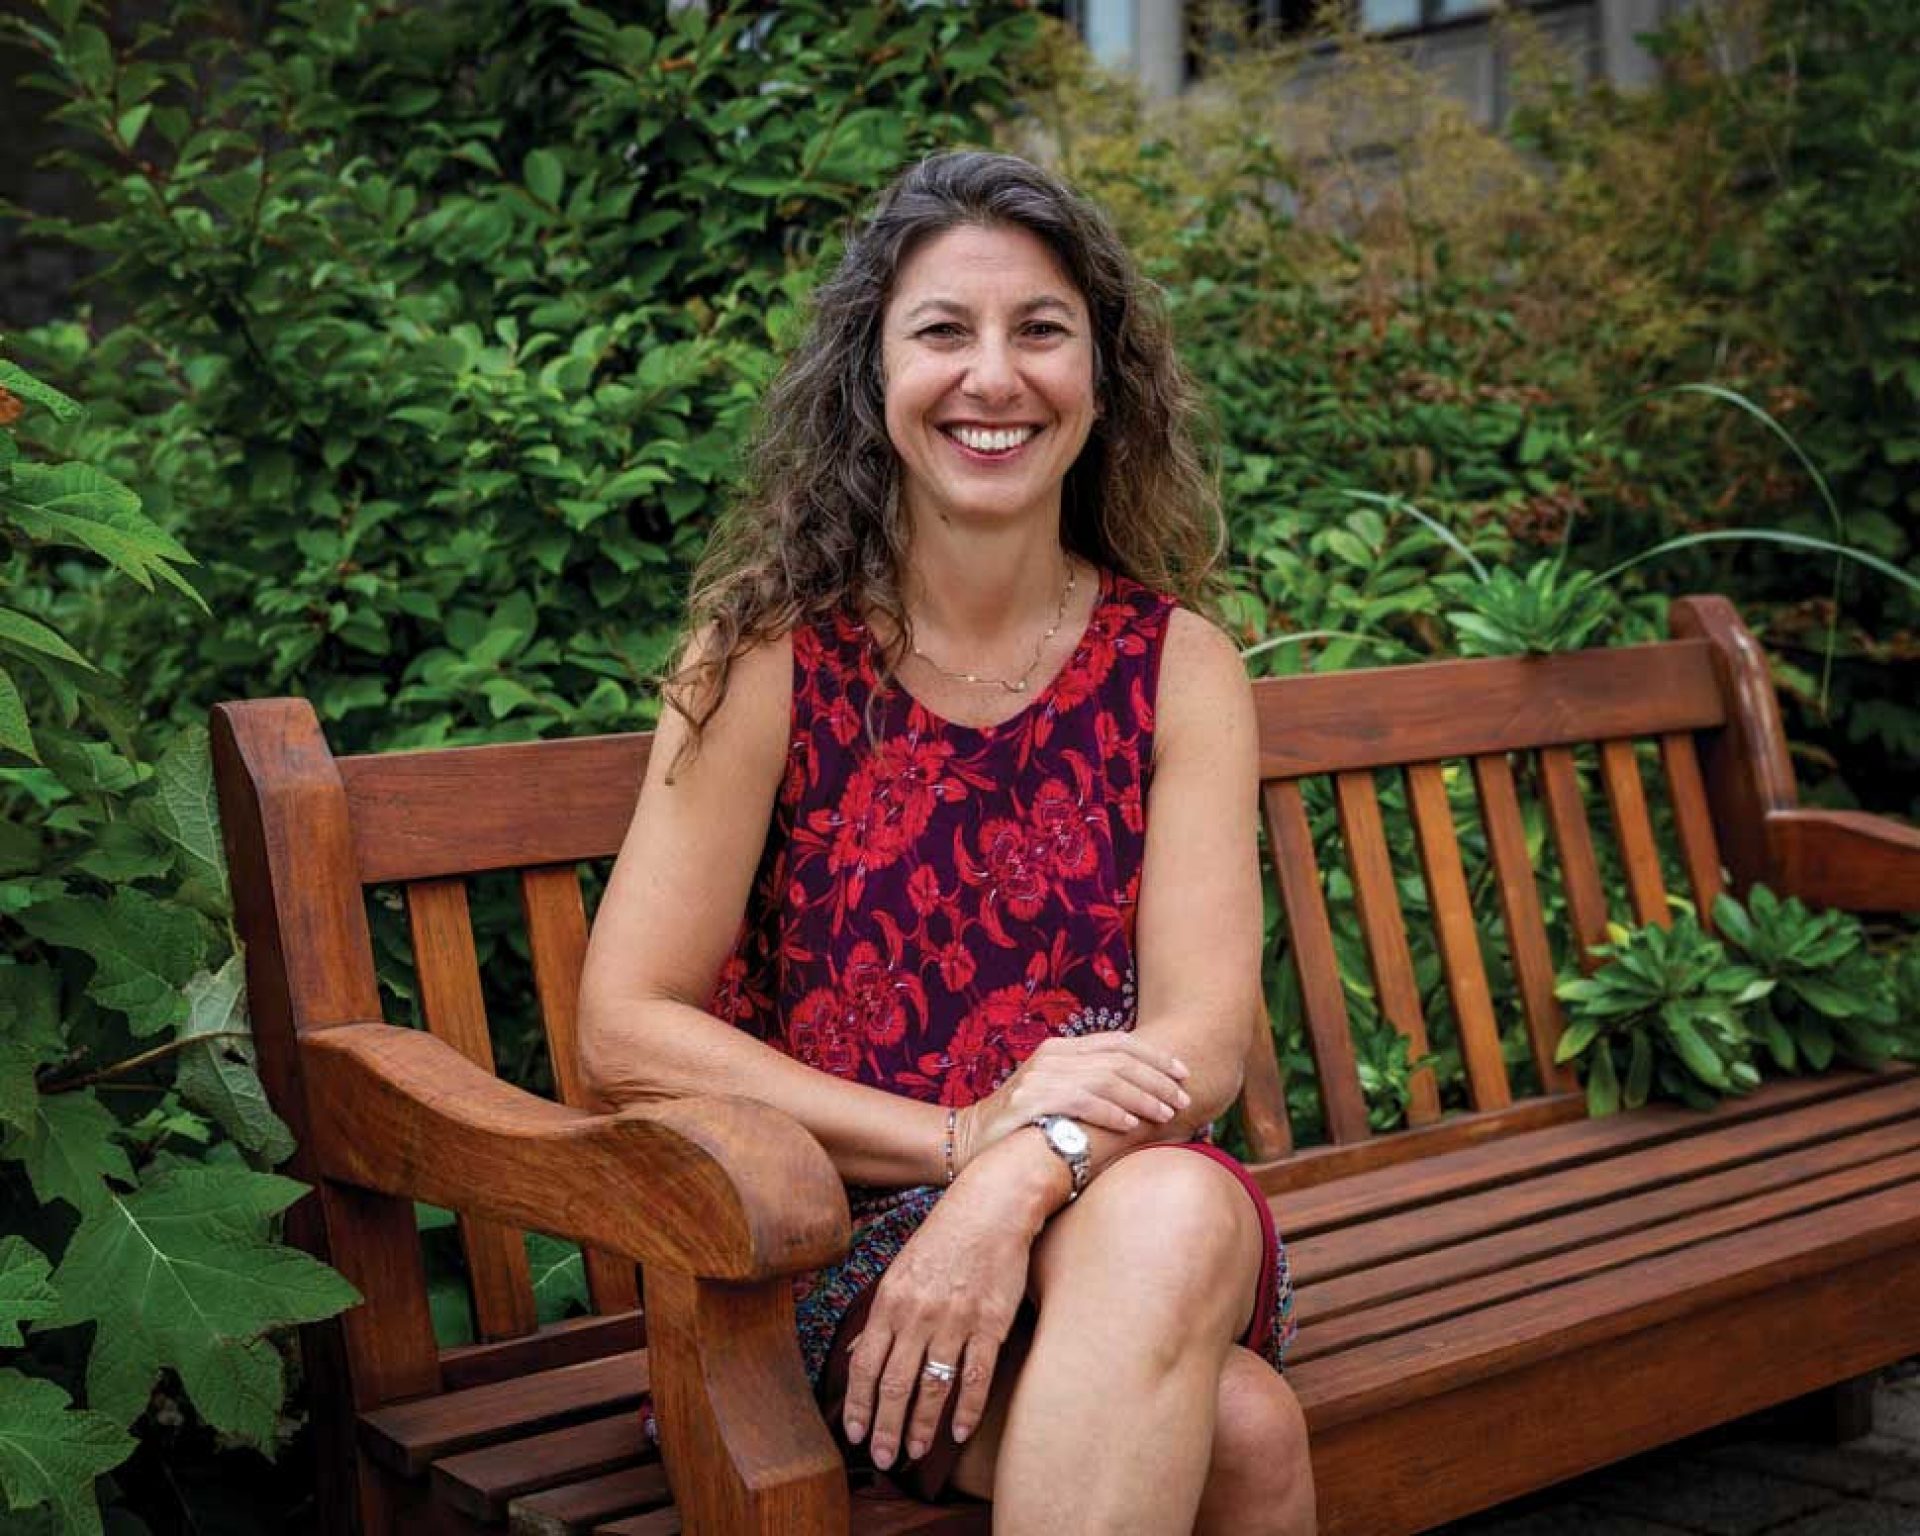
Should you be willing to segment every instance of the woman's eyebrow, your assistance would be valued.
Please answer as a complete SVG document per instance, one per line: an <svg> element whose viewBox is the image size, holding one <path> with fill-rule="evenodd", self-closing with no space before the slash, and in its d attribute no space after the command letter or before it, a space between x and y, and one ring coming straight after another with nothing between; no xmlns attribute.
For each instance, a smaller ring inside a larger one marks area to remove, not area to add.
<svg viewBox="0 0 1920 1536"><path fill-rule="evenodd" d="M907 311L904 317L905 323L912 324L930 313L949 314L962 319L973 319L973 312L970 307L956 300L932 297L917 304ZM1042 294L1024 301L1013 311L1018 318L1026 318L1041 310L1056 310L1069 315L1074 314L1074 306L1064 298L1049 294Z"/></svg>

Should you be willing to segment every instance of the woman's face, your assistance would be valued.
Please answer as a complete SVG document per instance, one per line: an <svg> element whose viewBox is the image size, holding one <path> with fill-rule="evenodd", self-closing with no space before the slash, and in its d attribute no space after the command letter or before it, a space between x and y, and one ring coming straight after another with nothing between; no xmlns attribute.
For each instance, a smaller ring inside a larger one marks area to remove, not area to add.
<svg viewBox="0 0 1920 1536"><path fill-rule="evenodd" d="M1093 336L1086 302L1041 239L1019 226L959 226L927 240L900 266L882 323L887 432L903 466L903 493L908 516L974 524L1033 518L1058 520L1063 480L1087 441L1095 416Z"/></svg>

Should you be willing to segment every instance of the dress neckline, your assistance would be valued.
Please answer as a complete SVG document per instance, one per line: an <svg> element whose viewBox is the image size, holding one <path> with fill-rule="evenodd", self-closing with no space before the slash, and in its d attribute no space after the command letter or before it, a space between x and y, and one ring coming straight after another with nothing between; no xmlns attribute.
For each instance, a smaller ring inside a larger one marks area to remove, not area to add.
<svg viewBox="0 0 1920 1536"><path fill-rule="evenodd" d="M1101 612L1116 597L1113 574L1106 566L1096 566L1097 594L1072 649L1044 683L1017 711L1001 720L985 725L975 725L950 719L920 699L894 673L888 683L908 704L943 732L993 738L1016 727L1051 703L1061 678L1082 660ZM878 678L878 645L869 626L860 624L865 644L865 660L870 676Z"/></svg>

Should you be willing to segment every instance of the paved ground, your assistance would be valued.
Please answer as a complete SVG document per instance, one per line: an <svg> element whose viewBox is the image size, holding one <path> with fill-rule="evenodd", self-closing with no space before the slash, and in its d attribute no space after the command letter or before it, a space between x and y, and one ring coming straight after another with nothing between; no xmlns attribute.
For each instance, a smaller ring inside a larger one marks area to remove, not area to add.
<svg viewBox="0 0 1920 1536"><path fill-rule="evenodd" d="M1808 1444L1779 1422L1751 1421L1590 1475L1545 1494L1448 1527L1441 1536L1762 1536L1920 1536L1920 1362L1910 1362L1887 1373L1876 1394L1874 1433L1842 1446Z"/></svg>

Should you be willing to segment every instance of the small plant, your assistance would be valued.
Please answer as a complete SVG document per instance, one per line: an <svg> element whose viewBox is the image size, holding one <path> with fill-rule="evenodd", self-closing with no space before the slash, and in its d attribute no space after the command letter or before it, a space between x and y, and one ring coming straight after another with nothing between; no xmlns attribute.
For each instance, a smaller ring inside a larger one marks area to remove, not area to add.
<svg viewBox="0 0 1920 1536"><path fill-rule="evenodd" d="M1438 577L1433 584L1459 605L1445 613L1463 657L1550 653L1581 648L1602 634L1618 618L1616 595L1590 570L1568 570L1563 559L1534 561L1521 575L1502 565L1479 577L1459 572Z"/></svg>
<svg viewBox="0 0 1920 1536"><path fill-rule="evenodd" d="M1796 898L1781 899L1764 886L1754 886L1744 906L1723 893L1713 906L1715 923L1734 954L1775 985L1753 1011L1753 1033L1782 1071L1825 1070L1836 1057L1866 1067L1880 1067L1889 1057L1920 1055L1920 1023L1909 1009L1904 1026L1897 1010L1894 973L1868 951L1864 928L1856 917L1837 911L1812 911Z"/></svg>
<svg viewBox="0 0 1920 1536"><path fill-rule="evenodd" d="M1737 963L1691 914L1680 914L1669 929L1651 925L1633 930L1609 926L1610 943L1594 949L1604 962L1593 975L1562 980L1555 991L1569 1006L1568 1025L1555 1054L1558 1062L1583 1062L1590 1113L1600 1116L1645 1104L1655 1091L1698 1108L1709 1107L1718 1096L1748 1092L1760 1082L1742 1012L1776 985L1751 967Z"/></svg>

